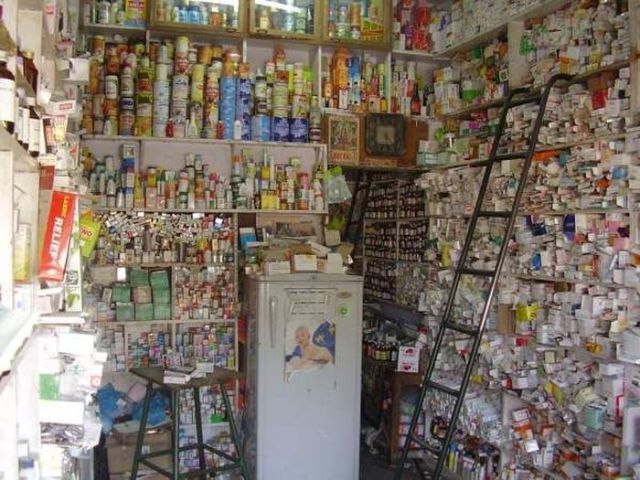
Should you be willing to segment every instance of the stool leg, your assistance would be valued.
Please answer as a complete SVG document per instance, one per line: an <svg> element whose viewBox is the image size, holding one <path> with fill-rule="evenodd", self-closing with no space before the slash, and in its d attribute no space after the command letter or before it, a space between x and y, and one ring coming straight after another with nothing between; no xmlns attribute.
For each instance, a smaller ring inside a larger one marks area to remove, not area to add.
<svg viewBox="0 0 640 480"><path fill-rule="evenodd" d="M152 390L152 382L148 381L147 387L143 404L142 416L138 433L134 455L134 459L131 472L130 480L136 480L139 466L139 462L146 429L150 402Z"/></svg>
<svg viewBox="0 0 640 480"><path fill-rule="evenodd" d="M197 438L198 446L197 450L198 452L199 464L200 470L205 470L206 467L204 449L203 445L204 443L203 437L202 424L201 403L199 393L199 388L195 387L193 391L195 402L195 417ZM202 480L206 480L206 474L203 474L200 478Z"/></svg>
<svg viewBox="0 0 640 480"><path fill-rule="evenodd" d="M239 437L239 433L236 426L233 412L225 384L221 383L220 388L227 415L227 419L229 423L232 438L240 466L245 480L251 480L251 478L245 461L245 457L238 439Z"/></svg>
<svg viewBox="0 0 640 480"><path fill-rule="evenodd" d="M180 400L179 396L180 390L174 389L172 392L172 407L173 411L172 428L172 445L173 467L173 480L179 480L180 471L179 466L179 427L180 405Z"/></svg>

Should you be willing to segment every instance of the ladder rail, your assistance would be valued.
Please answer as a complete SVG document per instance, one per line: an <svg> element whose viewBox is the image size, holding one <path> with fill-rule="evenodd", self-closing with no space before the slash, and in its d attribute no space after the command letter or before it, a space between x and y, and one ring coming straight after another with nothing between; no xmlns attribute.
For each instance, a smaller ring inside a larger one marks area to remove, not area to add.
<svg viewBox="0 0 640 480"><path fill-rule="evenodd" d="M520 203L524 190L535 151L539 132L544 120L544 114L551 89L558 81L570 81L572 77L564 74L557 74L550 78L545 86L539 99L539 109L530 138L523 165L498 257L483 310L463 376L444 440L440 447L434 477L439 480L443 470L449 446L451 442L473 369L493 300L501 271L506 257L509 239L512 235ZM464 245L455 270L453 282L434 344L430 361L423 379L419 398L413 413L408 434L404 444L399 464L394 479L400 480L402 475L414 432L435 367L436 360L447 330L452 330L448 326L460 281L472 242L477 222L483 207L484 199L504 130L508 113L514 105L522 105L519 100L514 101L515 96L531 93L527 87L511 90L503 107L497 131L485 170L474 210L468 225Z"/></svg>

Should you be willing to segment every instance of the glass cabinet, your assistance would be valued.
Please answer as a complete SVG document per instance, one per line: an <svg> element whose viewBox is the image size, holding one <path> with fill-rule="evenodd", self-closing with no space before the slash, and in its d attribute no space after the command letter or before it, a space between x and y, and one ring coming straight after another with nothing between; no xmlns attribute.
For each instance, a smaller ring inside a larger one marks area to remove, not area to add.
<svg viewBox="0 0 640 480"><path fill-rule="evenodd" d="M219 33L240 33L244 31L245 5L244 0L153 0L151 12L151 27L175 28L181 30L185 28L192 31Z"/></svg>
<svg viewBox="0 0 640 480"><path fill-rule="evenodd" d="M344 43L362 46L366 48L389 48L390 7L390 0L366 0L358 1L336 0L324 0L324 10L322 38L326 42Z"/></svg>
<svg viewBox="0 0 640 480"><path fill-rule="evenodd" d="M313 0L288 0L284 1L264 0L251 0L249 14L250 34L283 38L310 40L318 40L320 27L319 17L320 13L320 3Z"/></svg>

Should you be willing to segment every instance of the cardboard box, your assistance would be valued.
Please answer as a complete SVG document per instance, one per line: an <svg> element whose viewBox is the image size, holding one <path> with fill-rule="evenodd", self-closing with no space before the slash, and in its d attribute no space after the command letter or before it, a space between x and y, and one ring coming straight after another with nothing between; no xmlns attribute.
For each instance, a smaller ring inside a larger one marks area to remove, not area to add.
<svg viewBox="0 0 640 480"><path fill-rule="evenodd" d="M132 287L149 286L149 274L148 270L140 268L130 268L130 282Z"/></svg>
<svg viewBox="0 0 640 480"><path fill-rule="evenodd" d="M159 320L171 320L171 304L153 303L153 318Z"/></svg>
<svg viewBox="0 0 640 480"><path fill-rule="evenodd" d="M171 293L169 288L159 288L153 287L153 303L164 304L171 304Z"/></svg>
<svg viewBox="0 0 640 480"><path fill-rule="evenodd" d="M315 255L305 254L294 254L292 257L292 270L298 272L313 272L317 271L318 266L317 262L317 258Z"/></svg>
<svg viewBox="0 0 640 480"><path fill-rule="evenodd" d="M264 265L264 271L265 275L287 274L291 273L291 264L287 261L273 261L271 262L266 262Z"/></svg>
<svg viewBox="0 0 640 480"><path fill-rule="evenodd" d="M154 305L150 303L148 304L135 304L135 321L149 321L154 319Z"/></svg>
<svg viewBox="0 0 640 480"><path fill-rule="evenodd" d="M132 468L135 449L135 438L129 439L124 443L119 442L115 437L109 436L106 441L107 455L108 459L109 471L110 475L122 474L130 472ZM171 438L169 432L160 432L162 433L148 434L145 437L142 449L143 453L153 453L171 448ZM163 468L167 469L171 469L171 455L153 457L153 463ZM146 467L141 466L146 471Z"/></svg>
<svg viewBox="0 0 640 480"><path fill-rule="evenodd" d="M152 292L151 287L147 286L140 286L142 287L137 287L133 289L133 300L135 304L152 303Z"/></svg>
<svg viewBox="0 0 640 480"><path fill-rule="evenodd" d="M155 289L170 289L170 284L169 275L167 270L159 270L150 272L149 278L151 286Z"/></svg>
<svg viewBox="0 0 640 480"><path fill-rule="evenodd" d="M323 130L325 133L325 142L327 146L328 163L331 165L358 165L360 157L361 133L361 124L360 119L357 115L347 114L329 114L324 116L325 127Z"/></svg>
<svg viewBox="0 0 640 480"><path fill-rule="evenodd" d="M342 256L338 253L329 253L326 259L318 259L317 263L318 267L318 271L324 273L343 273L343 267Z"/></svg>
<svg viewBox="0 0 640 480"><path fill-rule="evenodd" d="M130 321L134 320L135 316L134 304L131 302L121 302L116 304L116 321Z"/></svg>
<svg viewBox="0 0 640 480"><path fill-rule="evenodd" d="M131 289L129 285L125 284L114 284L112 287L112 301L117 303L122 302L131 302Z"/></svg>

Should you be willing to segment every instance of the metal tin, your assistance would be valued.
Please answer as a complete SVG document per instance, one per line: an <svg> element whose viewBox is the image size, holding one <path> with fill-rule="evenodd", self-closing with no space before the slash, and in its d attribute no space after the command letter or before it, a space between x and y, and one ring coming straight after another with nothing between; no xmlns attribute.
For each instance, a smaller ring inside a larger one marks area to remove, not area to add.
<svg viewBox="0 0 640 480"><path fill-rule="evenodd" d="M272 137L273 141L289 142L290 128L289 119L285 117L276 117L274 116L272 120Z"/></svg>
<svg viewBox="0 0 640 480"><path fill-rule="evenodd" d="M132 74L123 74L120 78L120 95L123 97L132 97L135 93L134 80Z"/></svg>
<svg viewBox="0 0 640 480"><path fill-rule="evenodd" d="M291 118L289 120L290 132L289 137L289 141L299 143L306 143L308 140L308 118Z"/></svg>
<svg viewBox="0 0 640 480"><path fill-rule="evenodd" d="M153 97L155 105L164 105L168 106L170 102L171 95L170 84L168 81L163 81L157 80L154 84Z"/></svg>
<svg viewBox="0 0 640 480"><path fill-rule="evenodd" d="M104 108L105 94L94 94L92 100L92 113L95 118L103 118L104 114Z"/></svg>
<svg viewBox="0 0 640 480"><path fill-rule="evenodd" d="M118 76L114 75L107 75L105 78L105 97L108 99L118 99L119 87L118 89L119 81Z"/></svg>
<svg viewBox="0 0 640 480"><path fill-rule="evenodd" d="M271 137L271 118L266 115L256 115L253 117L252 140L257 141L270 141Z"/></svg>
<svg viewBox="0 0 640 480"><path fill-rule="evenodd" d="M166 130L167 122L160 122L156 120L158 119L154 119L153 128L153 136L156 137L165 137L166 135Z"/></svg>
<svg viewBox="0 0 640 480"><path fill-rule="evenodd" d="M92 38L91 46L92 44L92 55L99 57L103 57L105 53L105 37L101 35L97 35Z"/></svg>
<svg viewBox="0 0 640 480"><path fill-rule="evenodd" d="M103 104L103 108L104 116L107 117L111 116L111 117L115 116L116 118L118 115L118 100L116 99L105 99Z"/></svg>
<svg viewBox="0 0 640 480"><path fill-rule="evenodd" d="M136 116L135 127L136 134L139 136L151 136L153 132L153 122L151 116Z"/></svg>
<svg viewBox="0 0 640 480"><path fill-rule="evenodd" d="M123 111L129 111L133 112L135 109L135 102L133 98L129 97L124 97L120 99L120 110Z"/></svg>
<svg viewBox="0 0 640 480"><path fill-rule="evenodd" d="M119 126L118 131L119 135L128 136L134 135L134 129L136 117L133 111L127 110L121 110L119 120Z"/></svg>

